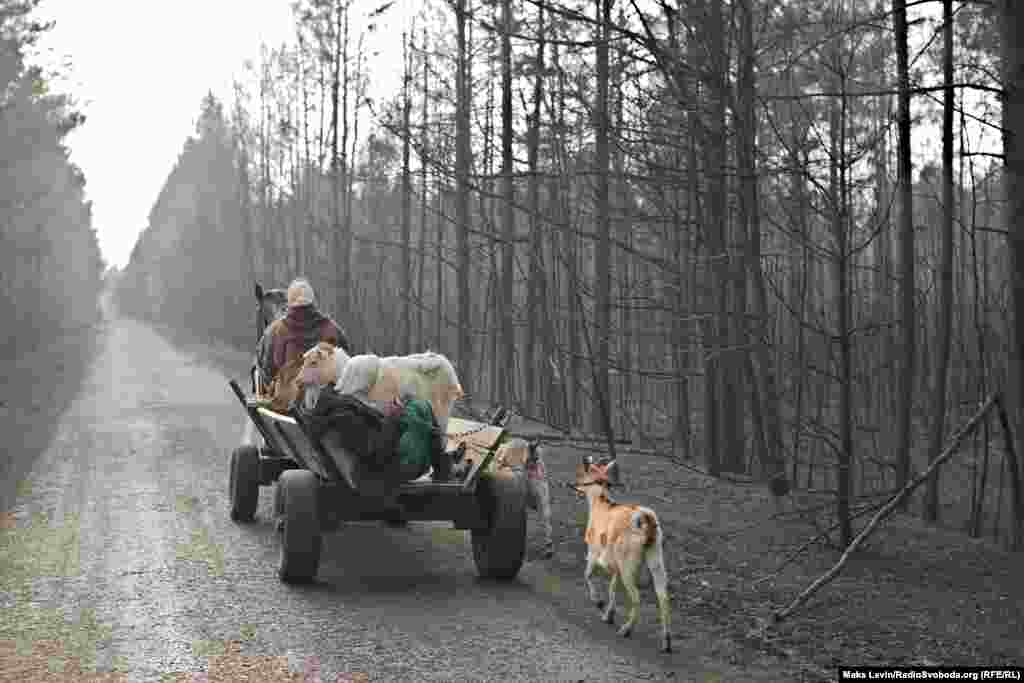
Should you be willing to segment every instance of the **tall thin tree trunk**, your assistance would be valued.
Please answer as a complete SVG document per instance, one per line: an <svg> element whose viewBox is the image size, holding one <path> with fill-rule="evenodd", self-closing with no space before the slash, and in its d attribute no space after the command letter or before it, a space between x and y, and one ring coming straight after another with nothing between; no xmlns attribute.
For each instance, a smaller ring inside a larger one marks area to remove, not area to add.
<svg viewBox="0 0 1024 683"><path fill-rule="evenodd" d="M572 408L580 402L581 395L580 388L581 365L580 356L580 327L581 313L578 300L573 294L575 288L580 286L578 249L579 239L571 225L571 196L572 188L568 175L569 170L566 113L567 92L566 75L561 65L559 44L555 41L552 45L552 60L558 86L558 95L554 99L556 103L556 136L557 180L552 183L557 189L557 199L553 200L557 213L555 222L561 236L561 252L565 265L565 285L563 289L567 314L565 354L567 358L568 373L563 374L563 401L567 426L572 429L580 427L577 411Z"/></svg>
<svg viewBox="0 0 1024 683"><path fill-rule="evenodd" d="M616 455L611 414L609 383L609 363L611 324L611 235L609 165L610 160L609 55L609 42L612 23L611 14L613 0L597 0L598 18L596 49L596 75L597 87L595 109L596 138L595 143L595 194L597 233L595 248L595 342L590 361L593 372L593 386L594 398L592 416L592 429L605 432L611 456Z"/></svg>
<svg viewBox="0 0 1024 683"><path fill-rule="evenodd" d="M988 306L988 282L987 268L989 263L988 240L984 236L983 251L979 256L977 221L978 201L977 184L973 163L969 162L971 167L971 230L970 235L973 284L973 319L976 338L977 366L979 370L976 376L979 396L987 396L989 364L987 350L984 314ZM977 538L983 533L984 504L987 487L991 448L989 420L982 424L982 460L980 480L975 493L971 521L971 536ZM984 276L979 272L979 264L984 264L986 268ZM965 126L961 125L961 134L963 137Z"/></svg>
<svg viewBox="0 0 1024 683"><path fill-rule="evenodd" d="M1017 416L1017 453L1024 453L1024 437L1020 406L1024 403L1024 14L1015 0L1003 0L1002 36L1003 40L1003 81L1005 90L1002 113L1005 173L1004 178L1009 246L1014 317L1012 349L1010 355L1010 392L1018 407L1013 413Z"/></svg>
<svg viewBox="0 0 1024 683"><path fill-rule="evenodd" d="M746 279L743 268L747 250L747 225L741 220L734 220L728 202L725 198L722 219L724 243L722 268L725 274L725 285L723 295L722 320L725 326L723 339L729 350L723 353L721 405L722 418L719 423L722 452L721 466L724 471L736 473L744 472L747 466L746 451L746 432L747 422L742 408L746 373L743 368L749 357L746 325L747 301ZM729 90L730 54L727 46L720 65L722 72L721 81L726 102L732 104L734 99ZM723 157L727 166L722 174L725 181L723 193L727 196L731 189L732 161L729 157L730 147L726 139ZM752 413L752 425L763 432L759 412ZM727 25L720 16L714 22L727 30ZM713 14L721 15L724 3L719 3Z"/></svg>
<svg viewBox="0 0 1024 683"><path fill-rule="evenodd" d="M954 219L953 174L953 116L954 98L953 75L953 29L952 0L943 0L943 34L944 50L943 61L944 87L942 149L943 164L941 253L939 267L939 300L937 340L938 349L932 393L934 403L932 413L934 421L931 434L929 454L932 459L938 457L942 450L947 402L947 389L952 327L953 269L953 223ZM936 469L927 482L924 516L928 522L938 521L940 467Z"/></svg>
<svg viewBox="0 0 1024 683"><path fill-rule="evenodd" d="M619 371L617 375L618 385L617 392L621 408L612 412L621 416L618 424L613 427L621 432L624 438L630 438L632 417L635 413L632 392L633 309L632 296L632 260L633 234L625 171L625 154L622 150L622 132L625 128L624 82L627 60L625 46L620 42L616 50L616 61L612 76L611 92L614 96L614 116L612 130L613 141L612 168L614 179L614 202L613 233L625 244L625 248L618 251L619 258L611 260L619 283L617 288L619 313L618 320L618 350L615 355ZM620 6L617 26L627 26L625 10Z"/></svg>
<svg viewBox="0 0 1024 683"><path fill-rule="evenodd" d="M469 0L455 0L457 39L456 115L456 223L458 262L457 271L458 311L458 350L457 354L461 383L471 396L475 387L470 371L473 358L472 316L470 283L469 184L470 164L470 116L469 55L466 35Z"/></svg>
<svg viewBox="0 0 1024 683"><path fill-rule="evenodd" d="M797 224L800 237L801 255L799 274L797 318L795 322L796 336L796 355L793 366L798 369L793 378L796 393L794 411L792 443L793 460L791 476L795 487L798 483L798 464L802 457L802 440L806 386L805 360L806 356L806 335L804 323L808 312L808 295L811 265L811 246L805 195L806 190L805 181L800 169L806 167L806 159L802 158L799 149L794 145L792 154L793 174L793 192L797 214ZM803 135L799 142L803 146Z"/></svg>
<svg viewBox="0 0 1024 683"><path fill-rule="evenodd" d="M501 274L498 253L501 249L497 213L499 203L495 201L495 178L496 138L494 134L495 86L498 76L496 62L492 60L488 63L489 74L486 87L487 92L484 118L482 165L483 172L482 191L477 196L480 216L484 218L490 238L487 245L490 268L488 274L488 295L484 297L479 327L483 341L487 346L487 350L479 354L479 372L474 373L478 380L477 390L502 400L498 385L498 377L501 373L502 352L501 337ZM493 330L488 321L492 313L498 314L498 323Z"/></svg>
<svg viewBox="0 0 1024 683"><path fill-rule="evenodd" d="M343 26L339 54L341 77L341 121L340 166L341 188L343 204L341 233L342 237L342 248L339 260L335 267L341 271L342 287L338 293L342 312L350 313L356 299L352 297L353 280L351 276L352 250L352 175L350 168L354 163L349 158L348 144L350 132L349 119L349 94L350 90L349 49L350 4L347 2L339 7L339 13L343 12Z"/></svg>
<svg viewBox="0 0 1024 683"><path fill-rule="evenodd" d="M912 411L914 388L916 345L915 280L915 257L913 223L910 105L906 0L893 0L894 25L896 40L898 96L897 131L897 189L899 201L900 267L900 315L902 327L902 355L900 369L900 393L898 405L897 486L902 487L910 482L911 460ZM907 499L903 500L901 508L906 509Z"/></svg>
<svg viewBox="0 0 1024 683"><path fill-rule="evenodd" d="M344 296L346 285L347 270L342 260L344 239L342 233L341 204L342 161L339 155L340 132L339 127L339 103L341 83L341 17L340 0L336 0L332 20L334 44L333 49L333 70L331 86L331 182L332 222L331 231L333 247L334 279L333 299L339 313L350 314Z"/></svg>
<svg viewBox="0 0 1024 683"><path fill-rule="evenodd" d="M326 60L322 58L318 60L319 64L319 83L321 95L319 109L319 125L317 133L318 138L317 142L318 146L318 163L317 167L320 171L324 166L326 150L325 133L328 129L325 125L325 117L328 109L327 104L327 96L328 90L326 70ZM319 190L320 185L318 181L317 189ZM331 85L333 88L333 78Z"/></svg>
<svg viewBox="0 0 1024 683"><path fill-rule="evenodd" d="M733 423L729 409L732 405L726 344L728 340L729 318L729 271L727 259L726 151L727 59L724 42L724 23L722 15L722 0L711 0L707 17L707 31L712 64L710 69L707 95L710 100L711 112L706 144L708 184L707 192L706 243L710 270L713 274L712 295L716 310L715 319L708 323L711 329L706 348L705 381L705 448L709 475L719 476L725 463L732 465L737 459L738 424Z"/></svg>
<svg viewBox="0 0 1024 683"><path fill-rule="evenodd" d="M251 222L250 184L248 172L249 159L242 133L236 133L235 138L238 162L238 180L237 203L240 220L239 225L242 241L242 263L246 286L251 286L257 277L254 241L252 233Z"/></svg>
<svg viewBox="0 0 1024 683"><path fill-rule="evenodd" d="M417 288L418 296L417 317L418 343L421 348L426 348L426 331L424 325L424 309L426 304L424 294L425 285L426 241L428 219L428 145L429 141L428 132L429 121L428 116L429 92L428 87L429 57L427 49L428 41L425 27L422 33L422 57L423 61L422 74L422 110L420 140L420 160L421 204L419 245L418 254L418 283Z"/></svg>
<svg viewBox="0 0 1024 683"><path fill-rule="evenodd" d="M361 77L363 65L364 50L363 45L364 35L361 34L357 46L357 52L355 73L356 77L356 90L355 95L356 105L353 107L351 137L348 131L348 106L342 107L345 114L345 140L351 138L351 146L346 154L348 161L344 169L345 177L344 190L345 202L343 235L345 236L342 262L347 273L351 270L353 243L353 211L355 172L357 158L356 151L359 139L361 102L365 94L365 81ZM349 306L352 306L353 298L349 296ZM346 75L346 94L348 79ZM347 46L345 50L347 61ZM352 281L349 277L350 288Z"/></svg>
<svg viewBox="0 0 1024 683"><path fill-rule="evenodd" d="M685 318L687 311L697 311L699 298L697 283L697 258L701 245L701 235L698 227L701 223L700 160L698 138L702 129L699 109L693 107L680 122L686 125L687 182L685 187L678 188L686 193L684 223L673 228L678 273L675 283L678 288L670 344L673 351L678 378L676 387L677 419L675 438L680 443L684 457L692 458L694 449L690 375L693 369L695 343L687 342ZM669 44L674 51L679 48L677 14L665 9ZM691 92L699 98L703 85L696 74L688 75ZM683 151L677 147L674 153L677 167L683 168ZM695 42L689 48L692 56L697 50ZM688 298L682 297L685 290Z"/></svg>
<svg viewBox="0 0 1024 683"><path fill-rule="evenodd" d="M841 544L845 547L852 542L853 536L850 512L852 497L853 436L852 393L853 374L852 369L852 342L850 318L850 279L848 237L848 217L846 130L846 76L841 70L838 53L833 63L840 82L841 102L833 105L831 138L833 146L832 163L834 180L832 185L834 238L836 245L835 261L837 325L836 337L839 347L839 427L840 447L838 469L837 517L840 527Z"/></svg>
<svg viewBox="0 0 1024 683"><path fill-rule="evenodd" d="M513 30L512 5L510 0L502 0L502 16L503 26L501 38L502 100L501 110L502 130L502 165L503 187L502 222L502 279L499 311L501 315L501 366L498 373L498 395L504 405L512 405L515 399L514 378L516 338L514 322L515 316L514 272L515 238L516 229L514 203L515 197L513 154L512 87L512 65L511 34ZM536 311L527 311L527 316L535 316Z"/></svg>
<svg viewBox="0 0 1024 683"><path fill-rule="evenodd" d="M553 277L552 306L559 313L552 320L553 330L549 331L551 355L547 361L558 374L559 399L556 403L561 417L557 423L567 431L574 427L572 413L570 409L575 369L572 357L567 350L572 344L575 309L567 292L573 284L570 271L568 216L565 159L565 127L564 106L565 81L564 72L561 68L559 44L553 26L551 49L553 70L556 80L550 103L550 126L552 145L552 172L547 183L549 212L551 217L550 251Z"/></svg>
<svg viewBox="0 0 1024 683"><path fill-rule="evenodd" d="M551 323L549 317L541 314L542 309L546 311L547 303L542 294L546 289L543 281L545 274L541 263L543 247L540 214L540 181L538 169L544 74L545 26L544 5L538 5L537 48L534 64L535 69L532 100L533 110L529 117L527 146L529 179L528 184L529 233L530 241L527 286L527 327L524 348L524 400L527 411L533 411L537 403L537 349L539 341L543 359L549 358L553 350L540 340L541 331ZM541 377L550 377L550 372L542 372Z"/></svg>
<svg viewBox="0 0 1024 683"><path fill-rule="evenodd" d="M761 241L757 187L756 150L755 78L754 73L755 57L753 35L754 16L750 0L742 0L740 6L741 34L741 55L739 92L740 112L740 139L737 152L741 177L741 214L747 240L747 276L752 286L753 316L760 329L753 343L757 365L752 377L754 401L760 403L764 432L757 435L762 447L757 449L763 463L765 473L775 482L773 491L783 492L785 472L782 454L782 441L774 366L770 350L770 335L767 297L761 263Z"/></svg>
<svg viewBox="0 0 1024 683"><path fill-rule="evenodd" d="M412 341L412 327L413 323L411 305L413 297L411 250L411 217L412 183L410 167L411 137L412 133L410 124L411 112L411 53L408 35L403 33L404 64L403 83L402 186L401 208L403 261L402 266L402 331L399 341L399 353L406 354L411 353Z"/></svg>
<svg viewBox="0 0 1024 683"><path fill-rule="evenodd" d="M302 103L302 132L303 154L300 176L303 188L302 199L305 226L304 237L304 249L307 255L307 267L312 268L318 256L314 247L314 230L317 223L317 215L316 208L318 203L315 199L313 183L309 118L310 109L309 95L308 67L305 60L306 46L303 39L299 44L299 73Z"/></svg>
<svg viewBox="0 0 1024 683"><path fill-rule="evenodd" d="M894 308L892 304L892 235L890 209L892 195L889 183L889 167L890 161L889 136L891 96L878 97L874 124L878 142L874 154L874 162L876 183L875 197L874 225L878 232L874 247L873 317L879 328L876 338L876 356L870 360L876 367L888 369L893 360L894 343L890 323ZM891 372L876 372L871 390L871 419L878 427L878 444L880 449L890 453L893 449L893 430L890 417L892 413L891 407L892 389ZM884 53L879 53L873 65L881 77L880 88L890 88L888 75L884 71ZM886 480L890 473L884 469L880 474L880 485L884 488L889 486ZM884 11L885 0L880 0L877 9L880 16Z"/></svg>
<svg viewBox="0 0 1024 683"><path fill-rule="evenodd" d="M445 234L445 227L446 217L444 213L445 206L443 196L447 186L441 173L435 173L437 187L435 197L436 209L435 213L436 227L436 279L435 292L436 296L435 313L435 349L444 349L443 325L446 321L444 262ZM440 124L438 120L438 140L441 135Z"/></svg>

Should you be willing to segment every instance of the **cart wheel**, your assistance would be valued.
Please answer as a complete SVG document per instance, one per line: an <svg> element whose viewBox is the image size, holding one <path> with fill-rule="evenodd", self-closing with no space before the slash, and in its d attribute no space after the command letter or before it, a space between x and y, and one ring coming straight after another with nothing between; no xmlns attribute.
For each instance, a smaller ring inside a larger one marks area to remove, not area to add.
<svg viewBox="0 0 1024 683"><path fill-rule="evenodd" d="M279 481L283 527L281 535L281 547L278 573L280 580L286 583L307 583L313 580L318 568L322 541L317 504L319 482L315 474L307 470L289 470L282 473Z"/></svg>
<svg viewBox="0 0 1024 683"><path fill-rule="evenodd" d="M229 488L230 504L230 516L233 521L240 522L252 522L258 504L259 486L259 452L257 447L252 445L245 445L237 448L232 452L230 460Z"/></svg>
<svg viewBox="0 0 1024 683"><path fill-rule="evenodd" d="M471 537L475 563L480 577L506 580L510 580L516 577L524 561L526 545L526 496L525 485L520 475L503 474L480 479L477 486L477 497L485 515L490 520L486 530L472 530Z"/></svg>

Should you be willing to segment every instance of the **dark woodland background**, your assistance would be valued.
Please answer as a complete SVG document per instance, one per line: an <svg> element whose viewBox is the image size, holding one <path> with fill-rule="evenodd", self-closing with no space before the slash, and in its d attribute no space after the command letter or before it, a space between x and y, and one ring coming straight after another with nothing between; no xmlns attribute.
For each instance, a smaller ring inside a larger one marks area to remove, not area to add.
<svg viewBox="0 0 1024 683"><path fill-rule="evenodd" d="M350 25L367 13L385 15L391 5L361 7L338 0L303 0L295 4L295 40L248 64L229 103L208 95L123 272L108 270L121 313L251 349L256 337L253 282L282 287L297 274L311 277L324 309L345 327L358 352L401 354L433 349L450 356L472 398L498 404L613 446L625 440L716 476L781 477L797 488L834 495L845 541L851 539L850 512L861 502L898 489L942 450L951 434L995 391L1003 394L1019 438L1024 334L1024 148L1024 28L1012 2L708 0L648 3L455 0L427 4L404 38L404 87L385 102L367 97L372 56ZM104 273L80 171L70 164L62 139L84 119L21 55L45 27L32 23L29 1L0 3L4 183L0 187L0 302L6 321L4 349L27 347L61 328L92 323ZM1013 475L995 421L988 420L913 504L926 518L980 535L1002 535L1014 516Z"/></svg>

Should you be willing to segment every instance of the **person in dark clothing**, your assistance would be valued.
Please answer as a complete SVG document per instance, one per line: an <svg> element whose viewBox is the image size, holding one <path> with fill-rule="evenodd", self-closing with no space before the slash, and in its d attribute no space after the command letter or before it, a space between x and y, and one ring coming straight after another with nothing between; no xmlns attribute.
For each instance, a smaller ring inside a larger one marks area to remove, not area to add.
<svg viewBox="0 0 1024 683"><path fill-rule="evenodd" d="M287 312L285 316L274 321L268 326L258 346L259 366L265 386L269 386L283 369L295 367L296 373L301 363L302 354L323 340L351 354L349 342L342 328L334 321L320 312L317 306L313 289L307 280L299 278L291 283L287 291ZM281 378L280 385L286 384L293 378Z"/></svg>

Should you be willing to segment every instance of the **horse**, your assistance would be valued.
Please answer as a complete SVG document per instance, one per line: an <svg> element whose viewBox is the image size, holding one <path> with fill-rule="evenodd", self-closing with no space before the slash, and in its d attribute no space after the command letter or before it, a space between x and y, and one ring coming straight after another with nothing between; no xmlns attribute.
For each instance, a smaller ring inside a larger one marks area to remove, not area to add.
<svg viewBox="0 0 1024 683"><path fill-rule="evenodd" d="M285 316L287 312L287 290L280 288L264 290L260 284L255 282L255 295L258 303L257 310L257 351L250 372L253 395L262 393L262 386L269 383L269 378L262 378L259 374L259 358L262 345L270 342L264 337L264 333L272 322Z"/></svg>
<svg viewBox="0 0 1024 683"><path fill-rule="evenodd" d="M274 288L265 291L257 281L255 285L255 295L258 303L257 322L257 341L261 338L268 325L275 320L284 317L287 311L287 291L282 288Z"/></svg>

